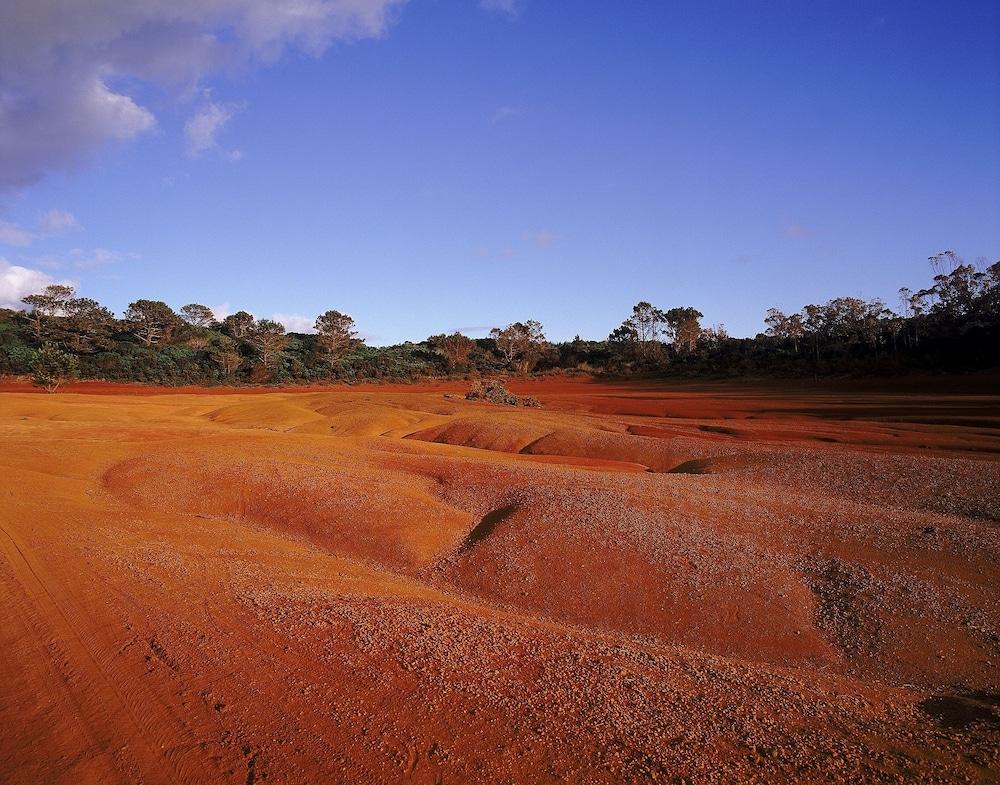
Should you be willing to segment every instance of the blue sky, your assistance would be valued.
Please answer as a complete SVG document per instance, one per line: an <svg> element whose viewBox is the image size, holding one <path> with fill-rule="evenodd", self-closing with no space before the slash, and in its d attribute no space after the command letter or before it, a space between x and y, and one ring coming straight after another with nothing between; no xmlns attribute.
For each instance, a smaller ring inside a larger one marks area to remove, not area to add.
<svg viewBox="0 0 1000 785"><path fill-rule="evenodd" d="M899 285L920 286L930 278L926 256L951 247L968 259L1000 257L1000 7L994 2L556 2L552 0L355 0L353 11L311 0L309 25L261 10L261 0L178 0L180 20L136 12L142 1L107 2L77 23L34 11L0 10L0 26L25 46L0 57L0 95L18 96L0 111L0 302L46 280L67 280L117 311L141 297L280 316L294 329L330 307L349 312L373 343L390 343L459 328L474 336L517 319L538 318L551 339L604 338L641 298L666 308L691 304L735 335L755 335L771 305L792 309L839 295L881 296L894 306ZM37 0L64 13L67 0Z"/></svg>

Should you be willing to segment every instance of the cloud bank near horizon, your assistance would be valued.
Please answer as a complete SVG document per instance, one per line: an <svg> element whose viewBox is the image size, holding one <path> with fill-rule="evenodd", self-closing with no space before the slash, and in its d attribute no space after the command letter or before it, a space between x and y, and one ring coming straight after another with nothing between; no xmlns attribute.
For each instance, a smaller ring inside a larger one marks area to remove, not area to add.
<svg viewBox="0 0 1000 785"><path fill-rule="evenodd" d="M43 272L11 263L6 259L0 256L0 308L20 309L24 307L21 302L21 298L40 291L50 284L56 283L55 279Z"/></svg>

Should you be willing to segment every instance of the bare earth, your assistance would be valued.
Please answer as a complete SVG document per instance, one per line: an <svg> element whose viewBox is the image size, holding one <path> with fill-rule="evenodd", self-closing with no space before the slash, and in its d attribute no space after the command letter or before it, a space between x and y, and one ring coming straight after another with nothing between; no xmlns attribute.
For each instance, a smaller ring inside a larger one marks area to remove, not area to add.
<svg viewBox="0 0 1000 785"><path fill-rule="evenodd" d="M513 388L542 399L541 410L504 409L462 400L459 385L221 394L146 394L93 386L51 396L15 389L0 395L0 783L252 783L997 782L1000 761L1000 397L983 395L810 394L744 390L695 392L577 382L546 382Z"/></svg>

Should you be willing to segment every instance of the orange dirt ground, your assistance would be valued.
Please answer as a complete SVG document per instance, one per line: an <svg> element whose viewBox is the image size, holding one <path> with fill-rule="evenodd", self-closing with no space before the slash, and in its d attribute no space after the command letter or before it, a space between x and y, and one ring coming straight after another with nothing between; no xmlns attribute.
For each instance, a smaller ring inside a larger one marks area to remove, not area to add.
<svg viewBox="0 0 1000 785"><path fill-rule="evenodd" d="M718 387L706 392L562 380L511 386L542 401L543 409L507 409L463 400L460 385L198 394L91 385L51 396L12 387L0 395L0 783L254 783L997 782L1000 766L1000 396L956 394L800 393Z"/></svg>

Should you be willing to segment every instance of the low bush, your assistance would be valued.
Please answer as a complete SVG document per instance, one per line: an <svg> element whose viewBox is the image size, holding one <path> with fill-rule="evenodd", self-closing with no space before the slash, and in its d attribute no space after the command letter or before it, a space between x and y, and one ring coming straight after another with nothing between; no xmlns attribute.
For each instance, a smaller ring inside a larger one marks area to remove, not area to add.
<svg viewBox="0 0 1000 785"><path fill-rule="evenodd" d="M498 380L475 381L466 396L467 400L482 401L499 405L518 406L533 408L540 407L540 403L537 399L527 396L518 396L511 392Z"/></svg>

